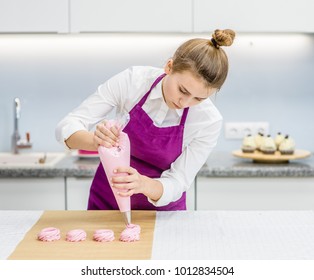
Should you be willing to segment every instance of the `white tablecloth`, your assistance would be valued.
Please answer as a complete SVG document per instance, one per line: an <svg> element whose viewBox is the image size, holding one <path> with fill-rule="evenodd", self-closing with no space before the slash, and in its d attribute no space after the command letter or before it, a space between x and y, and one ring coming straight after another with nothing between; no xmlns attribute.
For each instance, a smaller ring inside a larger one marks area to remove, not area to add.
<svg viewBox="0 0 314 280"><path fill-rule="evenodd" d="M9 210L11 211L0 211L0 259L5 259L13 252L15 248L18 244L24 237L24 236L28 231L37 221L40 217L44 211L15 211Z"/></svg>
<svg viewBox="0 0 314 280"><path fill-rule="evenodd" d="M307 259L314 260L314 211L197 211L193 212L169 212L157 213L157 217L152 254L152 259L183 259L198 260L202 259L225 260L305 260Z"/></svg>
<svg viewBox="0 0 314 280"><path fill-rule="evenodd" d="M199 260L203 259L228 260L309 260L314 260L314 211L179 211L175 212L157 212L152 254L152 259L162 260L169 259L179 260L184 259ZM5 259L11 254L27 232L41 216L42 211L0 211L0 259Z"/></svg>

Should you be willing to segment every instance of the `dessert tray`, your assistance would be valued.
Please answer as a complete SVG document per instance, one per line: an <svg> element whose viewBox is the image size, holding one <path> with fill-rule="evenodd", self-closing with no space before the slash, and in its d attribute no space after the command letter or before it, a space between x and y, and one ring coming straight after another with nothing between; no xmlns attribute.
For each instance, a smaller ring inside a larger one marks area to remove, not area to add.
<svg viewBox="0 0 314 280"><path fill-rule="evenodd" d="M265 154L261 152L257 151L255 151L252 153L245 153L241 151L243 150L236 150L232 152L233 155L237 157L251 159L255 162L268 163L286 163L292 160L300 159L308 157L311 155L311 152L306 150L295 150L293 154L289 155L283 155L278 151L277 151L273 154Z"/></svg>

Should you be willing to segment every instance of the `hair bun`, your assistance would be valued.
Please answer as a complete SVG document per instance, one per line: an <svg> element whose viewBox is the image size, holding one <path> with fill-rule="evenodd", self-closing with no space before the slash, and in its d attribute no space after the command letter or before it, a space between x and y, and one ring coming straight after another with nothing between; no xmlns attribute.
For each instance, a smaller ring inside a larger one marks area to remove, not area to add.
<svg viewBox="0 0 314 280"><path fill-rule="evenodd" d="M212 39L214 39L215 43L219 46L230 46L232 45L236 34L233 30L229 29L226 29L222 30L216 29L212 35Z"/></svg>

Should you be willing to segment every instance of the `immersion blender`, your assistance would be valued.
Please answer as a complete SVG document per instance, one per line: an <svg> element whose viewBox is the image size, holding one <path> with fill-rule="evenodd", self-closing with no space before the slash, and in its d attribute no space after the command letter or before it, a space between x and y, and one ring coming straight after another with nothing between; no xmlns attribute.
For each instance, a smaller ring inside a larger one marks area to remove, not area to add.
<svg viewBox="0 0 314 280"><path fill-rule="evenodd" d="M119 145L109 148L103 146L99 146L98 151L102 165L106 174L109 183L113 176L118 176L129 175L126 173L119 173L119 174L112 172L116 169L121 166L126 167L130 166L130 143L128 135L121 130L125 127L129 120L129 114L124 114L119 116L118 116L117 120L111 120L106 122L106 127L110 129L113 125L117 127L120 133L119 138ZM126 192L127 190L111 188L118 205L119 209L123 216L126 225L131 224L131 204L130 197L124 197L120 196L117 192Z"/></svg>

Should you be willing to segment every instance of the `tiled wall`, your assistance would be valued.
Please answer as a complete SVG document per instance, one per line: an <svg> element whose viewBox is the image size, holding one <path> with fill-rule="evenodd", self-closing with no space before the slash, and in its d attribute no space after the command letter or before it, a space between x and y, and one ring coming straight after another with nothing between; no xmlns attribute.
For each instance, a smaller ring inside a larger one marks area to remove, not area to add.
<svg viewBox="0 0 314 280"><path fill-rule="evenodd" d="M83 34L79 35L0 35L0 152L10 151L13 128L13 97L20 97L22 105L21 117L19 129L21 133L30 132L34 151L62 151L63 147L56 142L54 132L56 124L63 116L96 90L97 86L116 73L132 65L149 65L162 67L180 43L192 37L203 37L208 34L159 34L155 35L143 34ZM272 135L279 131L289 134L295 139L298 148L314 151L314 85L312 81L314 72L314 35L294 34L239 34L233 46L226 49L230 62L230 73L225 85L215 98L216 105L220 109L225 121L266 121L270 123L270 131ZM223 130L216 149L228 151L239 148L241 140L225 140Z"/></svg>

